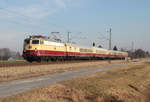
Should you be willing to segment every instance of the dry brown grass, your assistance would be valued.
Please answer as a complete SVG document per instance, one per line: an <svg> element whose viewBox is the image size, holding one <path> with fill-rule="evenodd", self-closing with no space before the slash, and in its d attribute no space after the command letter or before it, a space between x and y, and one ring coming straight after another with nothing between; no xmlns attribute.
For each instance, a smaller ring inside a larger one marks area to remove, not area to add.
<svg viewBox="0 0 150 102"><path fill-rule="evenodd" d="M126 67L118 68L96 73L91 75L86 76L79 78L77 78L57 84L50 86L44 88L31 90L31 91L16 95L11 96L0 100L0 102L150 102L149 98L150 94L150 64L149 62L145 62L143 63L136 64L134 65L130 65Z"/></svg>
<svg viewBox="0 0 150 102"><path fill-rule="evenodd" d="M64 72L78 70L87 68L91 68L100 67L105 65L109 65L107 61L96 61L92 62L87 62L75 63L57 64L45 65L29 66L24 66L14 67L0 68L0 82L3 82L12 80L16 80L26 78L38 76L52 74ZM123 61L112 61L112 64L121 63L125 62Z"/></svg>
<svg viewBox="0 0 150 102"><path fill-rule="evenodd" d="M142 64L130 65L130 66L122 68L116 69L111 70L102 72L81 78L75 79L68 82L63 83L65 86L72 87L79 90L85 90L95 95L102 97L104 102L145 102L145 97L146 99L149 95L149 93L145 93L145 89L146 90L150 91L149 89L150 85L150 64L144 63ZM149 101L146 102L150 102L150 99Z"/></svg>

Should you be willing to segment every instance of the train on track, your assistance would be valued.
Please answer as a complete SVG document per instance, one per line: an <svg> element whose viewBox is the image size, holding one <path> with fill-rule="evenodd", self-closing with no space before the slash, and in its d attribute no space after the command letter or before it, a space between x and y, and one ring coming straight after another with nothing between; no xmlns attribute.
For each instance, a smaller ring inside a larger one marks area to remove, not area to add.
<svg viewBox="0 0 150 102"><path fill-rule="evenodd" d="M89 47L84 47L68 43L65 43L59 42L53 39L51 39L48 37L37 35L33 35L35 36L30 36L30 37L25 39L24 41L23 54L24 59L28 61L29 62L38 61L36 62L47 61L51 61L62 60L60 61L67 60L85 60L102 59L124 59L128 57L128 53L126 52L117 51L104 49L103 48Z"/></svg>

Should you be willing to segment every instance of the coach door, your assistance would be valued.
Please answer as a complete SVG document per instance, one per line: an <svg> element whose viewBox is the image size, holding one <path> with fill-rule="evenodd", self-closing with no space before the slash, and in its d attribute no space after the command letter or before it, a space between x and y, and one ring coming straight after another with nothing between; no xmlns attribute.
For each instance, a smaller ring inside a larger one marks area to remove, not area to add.
<svg viewBox="0 0 150 102"><path fill-rule="evenodd" d="M63 44L65 45L65 56L68 56L67 44Z"/></svg>
<svg viewBox="0 0 150 102"><path fill-rule="evenodd" d="M77 50L77 49L78 48L74 47L74 56L78 56L76 55L77 53L76 54Z"/></svg>

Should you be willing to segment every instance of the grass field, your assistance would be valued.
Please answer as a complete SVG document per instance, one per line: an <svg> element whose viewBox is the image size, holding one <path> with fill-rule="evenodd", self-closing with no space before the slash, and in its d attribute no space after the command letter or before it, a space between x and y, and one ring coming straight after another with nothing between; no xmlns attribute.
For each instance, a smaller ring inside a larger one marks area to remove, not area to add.
<svg viewBox="0 0 150 102"><path fill-rule="evenodd" d="M99 67L107 65L110 65L107 61L96 61L92 62L88 62L74 63L57 64L43 65L28 66L24 66L12 67L0 68L0 82L3 82L13 80L17 80L25 78L33 77L37 76L53 74L65 72L70 71L78 70L88 68L92 68ZM112 61L112 63L110 64L125 63L125 61Z"/></svg>
<svg viewBox="0 0 150 102"><path fill-rule="evenodd" d="M15 95L2 99L1 100L0 102L150 102L150 62L146 61L148 62L139 63L134 65L130 65L126 67L118 68L104 71L89 75L79 78L77 78L60 83L45 87L46 88L36 89L32 90L21 94Z"/></svg>

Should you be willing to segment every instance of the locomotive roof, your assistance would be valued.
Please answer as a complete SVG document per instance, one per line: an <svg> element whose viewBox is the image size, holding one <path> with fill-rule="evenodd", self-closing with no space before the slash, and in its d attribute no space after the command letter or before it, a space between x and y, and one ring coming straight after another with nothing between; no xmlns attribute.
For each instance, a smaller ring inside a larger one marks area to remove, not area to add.
<svg viewBox="0 0 150 102"><path fill-rule="evenodd" d="M60 41L62 40L57 39L52 39L49 37L38 35L34 35L36 36L31 36L27 39L29 39L42 40L55 42L62 43L64 43ZM58 42L58 40L59 40L59 41Z"/></svg>

